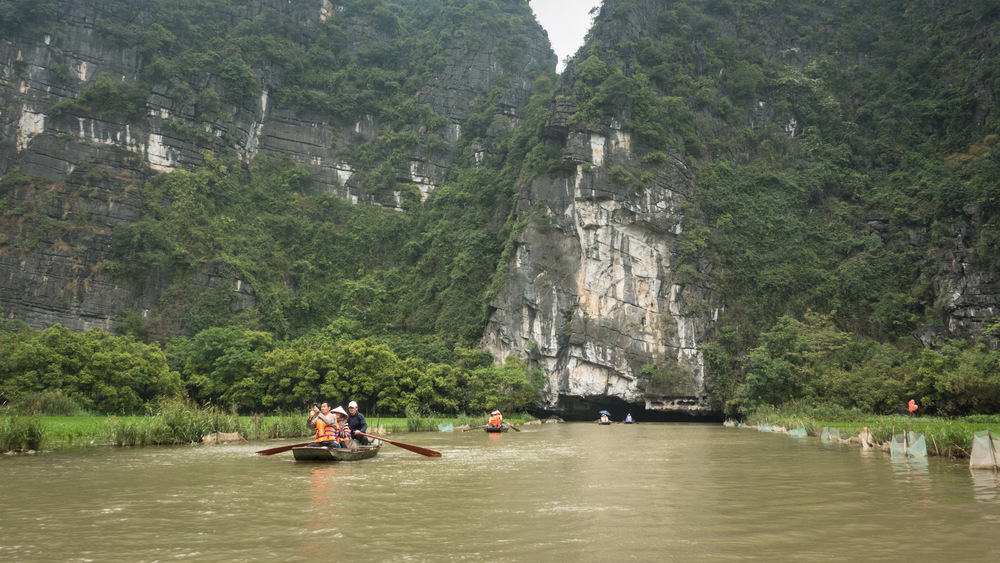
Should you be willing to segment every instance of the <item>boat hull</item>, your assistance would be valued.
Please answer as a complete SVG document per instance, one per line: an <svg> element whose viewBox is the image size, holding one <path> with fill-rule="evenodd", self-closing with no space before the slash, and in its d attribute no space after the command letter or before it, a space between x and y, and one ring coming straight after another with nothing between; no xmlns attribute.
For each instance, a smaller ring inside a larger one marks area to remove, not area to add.
<svg viewBox="0 0 1000 563"><path fill-rule="evenodd" d="M505 427L486 427L485 430L488 433L496 433L507 432L509 428Z"/></svg>
<svg viewBox="0 0 1000 563"><path fill-rule="evenodd" d="M298 447L292 449L293 456L296 461L309 461L328 462L353 461L371 458L376 456L381 446L381 441L378 445L360 446L356 449L333 449L314 447Z"/></svg>

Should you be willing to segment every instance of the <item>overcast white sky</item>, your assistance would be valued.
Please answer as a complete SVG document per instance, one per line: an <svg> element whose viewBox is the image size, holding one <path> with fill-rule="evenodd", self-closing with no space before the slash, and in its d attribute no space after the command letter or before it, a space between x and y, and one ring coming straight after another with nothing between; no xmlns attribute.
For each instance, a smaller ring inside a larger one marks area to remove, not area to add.
<svg viewBox="0 0 1000 563"><path fill-rule="evenodd" d="M601 0L529 0L530 5L536 17L547 33L553 49L558 57L557 72L561 72L564 66L563 61L569 56L573 55L583 43L584 38L589 30L591 23L590 10L601 4Z"/></svg>

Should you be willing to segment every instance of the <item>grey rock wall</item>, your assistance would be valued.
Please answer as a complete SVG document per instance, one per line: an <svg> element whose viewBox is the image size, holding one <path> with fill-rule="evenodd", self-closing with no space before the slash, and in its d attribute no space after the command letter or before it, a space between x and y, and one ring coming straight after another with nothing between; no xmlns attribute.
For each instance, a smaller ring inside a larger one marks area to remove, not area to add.
<svg viewBox="0 0 1000 563"><path fill-rule="evenodd" d="M532 209L531 221L521 234L503 286L494 300L482 344L500 360L513 353L546 373L545 409L568 416L596 418L597 405L637 405L649 410L708 414L710 410L705 384L704 344L711 340L725 303L708 281L710 264L679 264L678 244L685 239L684 217L697 211L699 203L693 193L694 177L685 160L675 157L658 168L651 183L622 187L613 178L612 167L635 171L638 152L625 128L609 118L602 128L574 126L568 118L574 112L572 62L559 94L551 101L552 115L544 135L563 148L563 165L576 171L537 179L523 197L522 210ZM955 227L955 250L942 256L930 256L919 266L931 281L934 311L942 313L943 324L924 328L914 335L930 348L952 338L978 339L1000 311L1000 282L975 254L975 218L970 227ZM657 0L606 0L590 38L596 43L613 44L655 35L660 13L675 5ZM796 33L781 36L782 21L750 20L772 40L763 49L768 60L782 61L797 87L821 87L802 71L818 54L814 46L800 45ZM758 129L772 124L792 139L802 134L799 117L763 92L751 104L749 128ZM721 38L735 40L743 34L734 19L712 11ZM863 227L879 232L886 244L900 244L891 233L913 228L878 222ZM992 108L995 98L978 74L973 78L981 108ZM708 59L697 44L690 44L685 61L702 73ZM633 62L627 57L615 61L613 48L601 60L627 70ZM913 231L909 245L927 248L925 232ZM730 157L738 163L752 159L751 147ZM979 108L974 125L978 131L988 111ZM604 17L626 2L628 6L608 22ZM733 131L719 128L718 136L730 135ZM863 56L857 64L871 64Z"/></svg>
<svg viewBox="0 0 1000 563"><path fill-rule="evenodd" d="M576 165L573 173L536 179L521 205L534 218L522 233L504 285L491 305L493 310L481 344L500 360L511 354L524 358L547 375L548 382L544 392L545 409L571 416L595 415L597 406L611 399L648 409L701 415L710 414L704 385L705 371L701 348L712 332L720 307L713 289L679 272L678 243L684 235L683 217L692 204L693 177L684 161L676 156L659 168L649 185L619 185L607 171L614 165L633 168L634 154L630 135L613 126L601 131L567 130L563 162ZM643 366L661 370L673 365L684 377L671 388L655 387ZM551 124L557 128L565 121L557 110Z"/></svg>
<svg viewBox="0 0 1000 563"><path fill-rule="evenodd" d="M127 83L139 77L144 63L136 48L119 45L98 32L101 19L128 25L139 20L144 4L112 0L76 0L58 3L58 12L51 24L0 39L0 171L18 168L22 174L55 183L58 193L43 194L29 188L0 192L8 209L23 208L25 213L9 218L0 249L0 300L5 316L21 318L33 327L44 328L58 322L76 331L97 327L111 331L125 308L148 314L171 281L168 271L140 287L102 272L101 263L109 257L112 230L118 222L139 220L143 210L142 198L136 189L156 173L199 166L206 151L226 151L248 161L260 154L287 154L309 172L313 190L332 192L354 203L399 206L401 193L376 199L354 180L359 165L338 156L340 149L373 140L382 125L369 115L359 115L348 124L336 123L323 116L277 107L270 93L283 79L281 68L255 68L262 94L238 104L223 102L215 117L200 116L195 103L161 85L154 87L141 117L72 112L56 116L52 110L59 102L76 98L102 74ZM501 66L497 54L503 39L486 29L480 42L452 46L443 54L444 70L422 87L416 103L427 105L446 122L438 131L427 131L417 122L411 128L420 134L436 133L447 146L431 154L413 153L398 180L416 185L425 199L443 181L445 169L453 158L470 158L457 152L465 123L476 102L500 84L510 86L494 110L515 122L533 84L529 68L555 67L555 57L544 41L530 42L517 54L515 65ZM307 46L319 21L338 16L342 8L331 1L289 2L281 0L252 0L238 8L241 19L284 16L294 23L293 38ZM208 266L192 283L210 286L233 278ZM236 279L237 307L253 306L252 289ZM362 21L353 21L351 50L370 40ZM226 93L218 78L208 75L198 78L201 88ZM30 229L23 225L30 209L46 217L45 223ZM65 213L47 212L48 206L66 204ZM538 27L528 36L542 38Z"/></svg>

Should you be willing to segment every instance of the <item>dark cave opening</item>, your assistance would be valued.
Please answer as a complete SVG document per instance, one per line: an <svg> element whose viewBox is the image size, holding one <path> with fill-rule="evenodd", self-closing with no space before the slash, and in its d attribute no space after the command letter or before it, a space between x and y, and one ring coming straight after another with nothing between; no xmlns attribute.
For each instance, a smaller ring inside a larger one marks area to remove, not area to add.
<svg viewBox="0 0 1000 563"><path fill-rule="evenodd" d="M724 421L723 413L683 410L662 410L646 409L644 403L632 403L617 397L608 396L583 398L563 395L559 399L558 405L555 409L535 411L531 414L544 418L551 416L558 416L566 421L596 421L599 417L599 411L606 410L611 413L610 419L617 422L625 420L627 414L631 414L635 422L711 423Z"/></svg>

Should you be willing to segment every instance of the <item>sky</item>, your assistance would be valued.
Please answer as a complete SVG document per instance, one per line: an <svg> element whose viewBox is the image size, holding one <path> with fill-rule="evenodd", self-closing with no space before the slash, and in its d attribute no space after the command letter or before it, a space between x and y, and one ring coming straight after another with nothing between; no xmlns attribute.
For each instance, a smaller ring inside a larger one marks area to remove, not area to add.
<svg viewBox="0 0 1000 563"><path fill-rule="evenodd" d="M561 72L564 67L564 60L575 53L583 43L585 36L589 30L592 21L589 12L596 6L601 5L601 0L529 0L530 5L538 21L547 32L552 48L558 57L557 72Z"/></svg>

